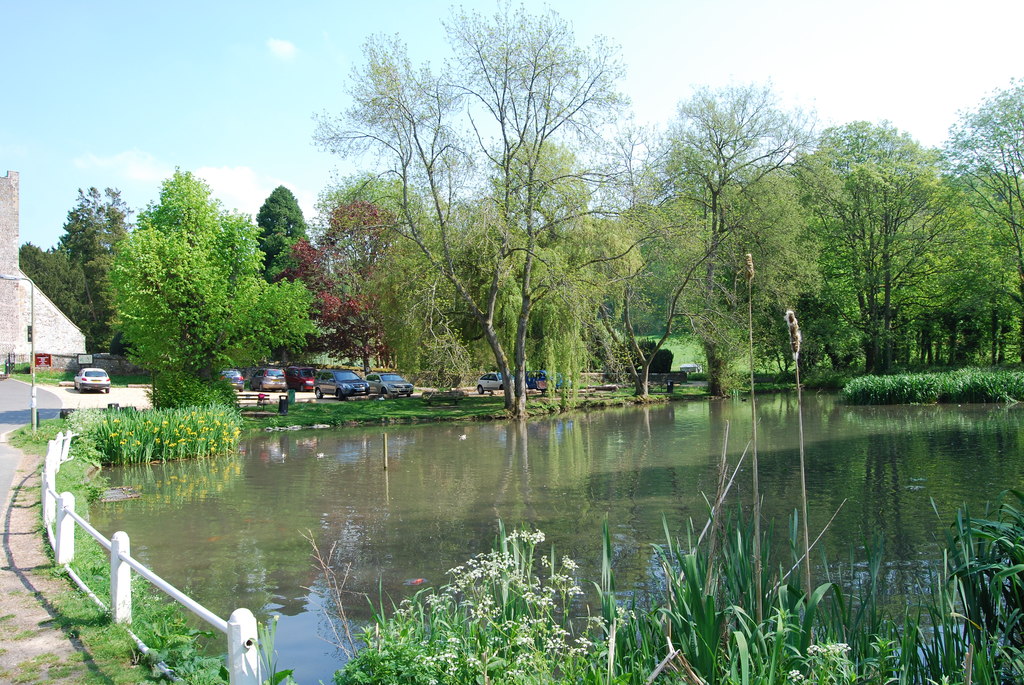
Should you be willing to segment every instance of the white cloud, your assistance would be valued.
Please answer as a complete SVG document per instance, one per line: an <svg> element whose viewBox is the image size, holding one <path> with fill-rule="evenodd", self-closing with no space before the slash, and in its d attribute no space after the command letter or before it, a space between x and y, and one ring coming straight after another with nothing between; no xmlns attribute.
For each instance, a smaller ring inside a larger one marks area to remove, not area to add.
<svg viewBox="0 0 1024 685"><path fill-rule="evenodd" d="M280 39L271 38L267 40L266 44L273 56L285 61L291 61L297 53L297 49L295 45L289 41Z"/></svg>
<svg viewBox="0 0 1024 685"><path fill-rule="evenodd" d="M312 218L315 204L315 193L298 189L288 183L274 177L262 175L249 167L239 166L235 167L203 167L195 170L194 174L205 181L210 186L214 198L219 200L226 209L233 209L250 215L254 221L259 209L273 190L282 184L290 189L296 197L307 221Z"/></svg>
<svg viewBox="0 0 1024 685"><path fill-rule="evenodd" d="M170 176L173 172L173 168L161 162L149 153L136 149L132 149L109 156L103 157L91 153L74 159L73 164L80 169L99 169L111 172L120 178L133 181L158 182Z"/></svg>

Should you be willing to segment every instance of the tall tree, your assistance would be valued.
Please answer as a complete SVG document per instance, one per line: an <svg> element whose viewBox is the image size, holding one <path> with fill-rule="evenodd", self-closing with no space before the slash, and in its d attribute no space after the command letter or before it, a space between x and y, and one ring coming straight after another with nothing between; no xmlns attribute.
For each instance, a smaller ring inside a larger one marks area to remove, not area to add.
<svg viewBox="0 0 1024 685"><path fill-rule="evenodd" d="M246 216L225 212L204 183L188 172L177 171L163 185L158 203L152 204L139 216L139 227L121 243L112 274L121 328L131 347L130 357L154 373L154 405L167 406L210 400L218 396L214 386L218 369L258 361L277 345L300 346L311 329L308 318L309 294L302 284L287 282L268 284L261 276L261 254L258 247L258 230Z"/></svg>
<svg viewBox="0 0 1024 685"><path fill-rule="evenodd" d="M272 283L290 265L291 249L294 244L307 237L308 228L295 196L288 188L279 185L267 198L257 214L256 221L260 229L259 246L264 255L263 268L264 279Z"/></svg>
<svg viewBox="0 0 1024 685"><path fill-rule="evenodd" d="M472 13L456 15L446 27L455 58L450 72L435 76L428 67L414 68L399 42L373 39L364 48L366 61L352 84L353 108L338 122L322 118L316 139L329 150L352 155L371 150L380 156L383 174L400 182L402 191L395 230L418 247L433 271L449 283L480 329L502 374L517 381L505 386L505 404L514 416L525 416L526 371L529 335L538 303L553 290L574 282L570 272L591 260L584 250L559 250L567 241L578 247L574 234L588 210L597 177L594 166L566 152L572 143L583 150L596 140L596 130L613 119L623 101L613 87L623 70L615 52L599 41L589 52L577 47L568 24L553 11L538 17L503 5L492 18ZM506 300L511 320L506 328L500 319Z"/></svg>
<svg viewBox="0 0 1024 685"><path fill-rule="evenodd" d="M76 322L84 331L88 349L108 349L113 333L112 327L114 312L110 276L116 245L128 234L131 211L121 198L119 190L106 188L103 195L93 186L86 192L80 190L77 204L69 213L58 248L67 254L70 262L82 270L84 284L83 303L84 317Z"/></svg>
<svg viewBox="0 0 1024 685"><path fill-rule="evenodd" d="M72 321L81 327L80 322L86 320L88 315L85 309L84 298L85 288L83 271L80 266L71 262L66 252L55 248L45 251L31 243L25 243L19 247L19 264L22 271L31 278L38 288ZM96 349L90 346L87 339L87 350Z"/></svg>
<svg viewBox="0 0 1024 685"><path fill-rule="evenodd" d="M769 87L749 85L715 90L702 88L680 105L678 118L670 132L672 150L668 168L675 198L698 208L707 258L704 262L701 283L706 319L719 322L718 326L699 329L707 361L709 393L724 394L730 355L729 334L735 327L728 325L733 309L735 275L743 265L743 255L750 250L737 239L750 217L743 212L763 206L752 199L777 174L791 165L795 154L811 142L809 126L800 113L788 113L780 109Z"/></svg>
<svg viewBox="0 0 1024 685"><path fill-rule="evenodd" d="M943 255L953 246L959 227L956 214L949 211L948 194L941 177L938 151L925 148L887 123L856 122L824 131L818 150L805 160L804 176L808 189L808 205L816 217L816 228L822 241L821 264L829 296L861 334L866 370L870 373L887 373L893 365L898 331L912 320L912 315L929 306L926 288L943 266Z"/></svg>
<svg viewBox="0 0 1024 685"><path fill-rule="evenodd" d="M1010 87L991 96L975 110L965 113L959 123L952 129L947 154L952 173L970 190L969 197L973 206L1004 231L1015 269L1019 305L1018 348L1020 361L1024 363L1024 83L1014 82Z"/></svg>
<svg viewBox="0 0 1024 685"><path fill-rule="evenodd" d="M390 244L390 226L395 222L392 214L374 204L362 200L338 205L329 210L327 226L312 243L302 238L292 249L293 265L281 273L285 278L301 280L313 292L313 318L318 330L310 341L309 350L317 352L327 352L337 357L358 359L366 369L372 360L385 361L388 356L383 318L380 311L378 292L366 286L372 282L379 267L385 262Z"/></svg>

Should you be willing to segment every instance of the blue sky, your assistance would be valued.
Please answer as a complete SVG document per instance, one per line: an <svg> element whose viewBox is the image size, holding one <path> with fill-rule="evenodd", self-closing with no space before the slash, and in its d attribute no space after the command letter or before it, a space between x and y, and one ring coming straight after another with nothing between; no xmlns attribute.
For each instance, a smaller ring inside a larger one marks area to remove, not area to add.
<svg viewBox="0 0 1024 685"><path fill-rule="evenodd" d="M21 240L47 248L56 243L79 188L115 186L136 212L157 197L161 181L179 167L205 179L225 206L254 214L272 189L282 184L292 189L310 219L317 196L343 167L341 160L313 146L314 113L338 113L346 107L346 82L368 34L401 35L415 61L443 62L447 51L442 23L453 5L434 1L233 2L41 1L0 0L0 44L6 61L0 81L0 176L10 169L21 173ZM529 9L553 8L570 21L581 45L600 33L619 45L629 74L621 85L639 122L665 126L695 86L770 82L784 104L814 110L822 125L888 119L926 145L941 145L959 111L976 107L983 97L1024 74L1018 39L1024 10L1021 0L932 1L710 0L569 0L547 3L525 1ZM461 6L491 13L496 3L466 0Z"/></svg>

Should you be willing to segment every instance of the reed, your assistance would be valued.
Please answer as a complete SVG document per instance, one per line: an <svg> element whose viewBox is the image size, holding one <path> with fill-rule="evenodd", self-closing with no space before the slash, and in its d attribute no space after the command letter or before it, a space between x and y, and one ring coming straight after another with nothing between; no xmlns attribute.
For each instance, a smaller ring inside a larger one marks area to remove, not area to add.
<svg viewBox="0 0 1024 685"><path fill-rule="evenodd" d="M933 374L905 374L886 376L863 376L852 380L843 388L842 397L849 404L911 404L1015 402L1024 400L1024 372L1008 371L992 371L977 369L963 369L955 371Z"/></svg>
<svg viewBox="0 0 1024 685"><path fill-rule="evenodd" d="M745 259L745 270L748 292L748 344L750 375L750 403L752 420L751 439L754 531L753 536L753 552L756 593L756 618L759 623L763 618L763 597L760 541L761 505L760 497L757 429L757 418L755 384L753 333L752 298L752 284L754 276L754 266L751 253L747 253Z"/></svg>

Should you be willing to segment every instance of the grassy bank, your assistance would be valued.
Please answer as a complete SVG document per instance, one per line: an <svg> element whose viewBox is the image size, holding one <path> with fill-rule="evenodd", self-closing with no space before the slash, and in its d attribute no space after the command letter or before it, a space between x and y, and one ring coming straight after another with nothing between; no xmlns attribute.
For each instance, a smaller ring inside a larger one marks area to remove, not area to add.
<svg viewBox="0 0 1024 685"><path fill-rule="evenodd" d="M900 404L967 403L1015 402L1024 400L1024 372L1014 371L990 371L975 369L963 369L944 373L924 374L904 374L885 376L862 376L849 381L842 390L842 397L847 403L865 405Z"/></svg>
<svg viewBox="0 0 1024 685"><path fill-rule="evenodd" d="M276 406L267 406L266 411L245 413L245 424L250 427L257 427L303 425L347 426L440 421L495 420L507 418L502 396L469 394L454 405L429 405L419 397L383 400L338 401L330 399L313 402L297 402L289 406L289 415L281 416L276 413ZM542 415L574 410L584 410L705 397L704 388L678 386L672 395L661 393L654 394L645 399L636 398L630 388L575 396L530 396L526 406L531 415Z"/></svg>
<svg viewBox="0 0 1024 685"><path fill-rule="evenodd" d="M55 613L55 625L82 642L92 666L82 681L86 684L167 682L150 667L156 659L167 661L186 682L200 684L225 682L220 678L221 660L207 657L198 649L205 637L189 625L183 612L150 589L146 582L133 582L133 630L153 650L150 658L141 654L125 629L111 621L109 615L77 589L59 566L53 565L41 570L67 581L70 590L50 599ZM57 482L57 491L74 493L80 515L85 511L85 503L95 501L103 492L104 482L95 476L95 454L83 440L76 448L77 439L72 445L72 460L62 465ZM95 591L100 599L109 605L109 558L105 550L86 533L76 526L76 556L71 568ZM70 427L66 420L54 419L41 422L36 436L26 427L12 433L11 444L27 452L40 455L45 454L47 441ZM39 535L44 535L40 517Z"/></svg>

